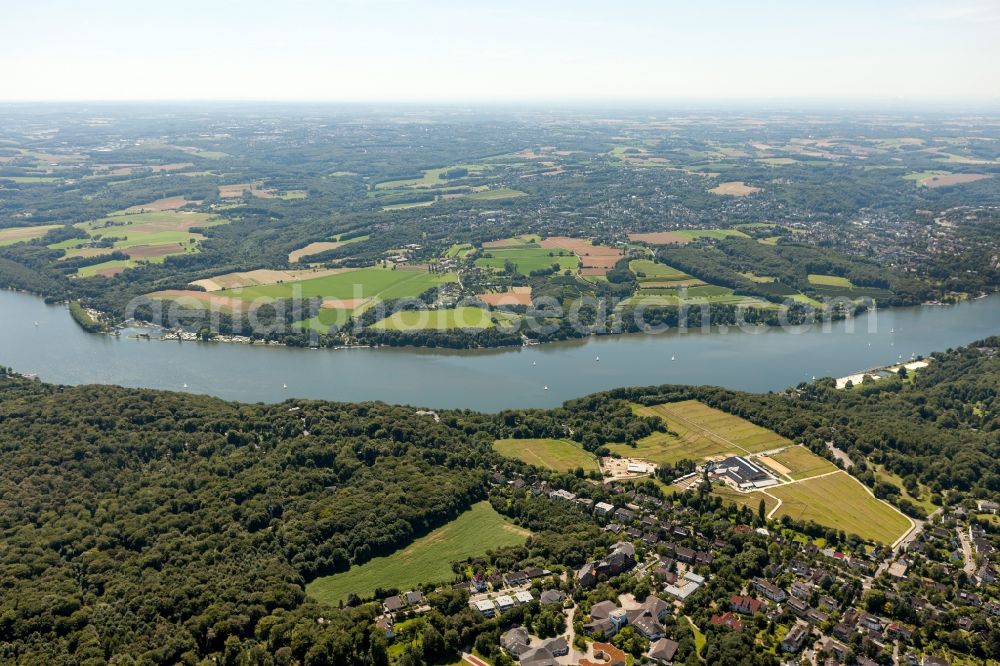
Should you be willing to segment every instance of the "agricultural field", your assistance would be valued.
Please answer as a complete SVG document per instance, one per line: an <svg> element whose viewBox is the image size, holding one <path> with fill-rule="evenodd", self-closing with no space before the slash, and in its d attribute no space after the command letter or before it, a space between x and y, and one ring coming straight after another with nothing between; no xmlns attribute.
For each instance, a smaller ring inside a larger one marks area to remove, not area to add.
<svg viewBox="0 0 1000 666"><path fill-rule="evenodd" d="M813 285L835 287L850 289L854 287L849 279L842 277L833 275L813 274L808 274L808 282Z"/></svg>
<svg viewBox="0 0 1000 666"><path fill-rule="evenodd" d="M649 281L658 282L668 282L681 281L691 279L691 276L668 265L650 260L644 259L636 259L629 262L629 267L632 272L639 276L640 283Z"/></svg>
<svg viewBox="0 0 1000 666"><path fill-rule="evenodd" d="M127 213L123 211L97 220L73 225L90 235L90 239L73 239L50 245L50 249L64 250L67 258L82 256L93 256L119 250L128 256L128 261L116 260L99 265L86 267L77 272L80 277L87 277L93 275L111 275L114 270L137 265L139 261L158 263L168 256L197 252L199 243L205 236L190 230L197 228L206 228L225 223L225 219L208 214L165 209L138 213ZM102 241L102 245L110 243L110 247L93 246L96 241Z"/></svg>
<svg viewBox="0 0 1000 666"><path fill-rule="evenodd" d="M25 227L19 227L0 229L0 247L6 246L35 239L44 236L50 231L59 227L62 225L41 225L43 226Z"/></svg>
<svg viewBox="0 0 1000 666"><path fill-rule="evenodd" d="M575 271L578 267L580 262L578 258L567 250L551 249L526 246L522 247L505 247L484 249L484 254L489 256L483 256L475 260L475 264L481 268L487 268L502 272L508 260L516 266L516 272L525 275L537 270L547 269L554 264L558 263L561 271L569 269Z"/></svg>
<svg viewBox="0 0 1000 666"><path fill-rule="evenodd" d="M774 517L787 516L797 520L811 520L822 525L886 544L892 544L912 527L910 520L894 508L874 498L861 483L842 470L829 475L770 488L766 492L782 501Z"/></svg>
<svg viewBox="0 0 1000 666"><path fill-rule="evenodd" d="M527 196L525 192L509 188L498 188L494 189L484 190L467 195L467 199L475 201L491 201L512 199Z"/></svg>
<svg viewBox="0 0 1000 666"><path fill-rule="evenodd" d="M748 235L736 229L684 229L671 232L689 241L702 238L719 239L727 237L748 237Z"/></svg>
<svg viewBox="0 0 1000 666"><path fill-rule="evenodd" d="M601 245L594 245L591 241L586 239L561 236L554 236L546 238L540 242L541 247L551 250L566 250L575 254L580 258L580 273L585 276L592 275L606 275L609 270L614 267L624 254L618 248Z"/></svg>
<svg viewBox="0 0 1000 666"><path fill-rule="evenodd" d="M724 182L708 191L714 194L724 196L731 196L740 197L749 195L760 191L760 188L749 186L741 181Z"/></svg>
<svg viewBox="0 0 1000 666"><path fill-rule="evenodd" d="M446 582L454 578L450 563L481 555L492 549L523 544L530 532L511 523L493 509L487 501L478 503L449 523L414 541L410 545L387 556L379 557L341 573L316 579L306 586L306 593L316 600L336 606L352 593L365 597L371 597L376 588L409 590L426 583Z"/></svg>
<svg viewBox="0 0 1000 666"><path fill-rule="evenodd" d="M828 460L818 455L801 445L795 445L768 457L768 458L778 465L767 465L794 480L801 480L830 472L837 471L838 467Z"/></svg>
<svg viewBox="0 0 1000 666"><path fill-rule="evenodd" d="M582 448L578 443L563 439L504 439L494 441L493 448L503 456L519 459L529 464L559 472L570 472L580 467L587 471L598 471L599 467L595 456Z"/></svg>
<svg viewBox="0 0 1000 666"><path fill-rule="evenodd" d="M382 320L372 324L372 328L379 329L401 331L469 329L482 329L489 328L494 325L489 312L485 309L474 307L459 307L455 308L431 310L402 310L394 313Z"/></svg>
<svg viewBox="0 0 1000 666"><path fill-rule="evenodd" d="M429 288L454 280L454 274L441 274L422 271L408 271L385 268L366 268L355 270L345 271L323 277L294 282L228 289L217 292L219 296L238 298L247 301L259 299L284 299L296 296L303 298L320 297L326 299L352 302L358 299L368 300L377 298L383 300L417 297Z"/></svg>
<svg viewBox="0 0 1000 666"><path fill-rule="evenodd" d="M745 455L790 446L792 442L771 431L764 429L741 418L715 409L693 400L663 404L650 407L633 404L633 412L643 416L658 416L664 420L670 433L655 433L639 441L636 447L620 444L610 445L611 450L624 456L645 458L661 464L673 464L682 459L701 461L710 457L725 455Z"/></svg>
<svg viewBox="0 0 1000 666"><path fill-rule="evenodd" d="M302 258L318 254L354 243L360 242L368 239L369 235L362 235L342 241L338 239L331 241L324 241L314 242L290 253L288 259L290 263L298 263Z"/></svg>

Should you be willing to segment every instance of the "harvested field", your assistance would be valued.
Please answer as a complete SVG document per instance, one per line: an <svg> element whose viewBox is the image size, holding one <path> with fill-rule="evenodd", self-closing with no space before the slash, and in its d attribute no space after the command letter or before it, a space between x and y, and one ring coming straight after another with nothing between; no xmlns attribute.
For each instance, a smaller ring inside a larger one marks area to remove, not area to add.
<svg viewBox="0 0 1000 666"><path fill-rule="evenodd" d="M171 243L170 244L152 245L142 245L130 247L124 251L130 259L144 259L167 256L184 252L184 245Z"/></svg>
<svg viewBox="0 0 1000 666"><path fill-rule="evenodd" d="M26 227L18 227L14 228L0 229L0 246L4 246L39 238L43 236L53 229L59 228L61 225L42 225L44 226Z"/></svg>
<svg viewBox="0 0 1000 666"><path fill-rule="evenodd" d="M945 187L974 182L992 177L990 174L951 174L949 175L935 175L918 181L922 185L931 188Z"/></svg>
<svg viewBox="0 0 1000 666"><path fill-rule="evenodd" d="M704 282L695 278L694 278L665 282L661 281L644 281L639 284L640 289L656 289L699 286L705 285Z"/></svg>
<svg viewBox="0 0 1000 666"><path fill-rule="evenodd" d="M499 293L495 293L483 294L479 296L481 300L491 306L513 305L522 305L529 306L532 304L531 295L531 287L514 287L510 291Z"/></svg>
<svg viewBox="0 0 1000 666"><path fill-rule="evenodd" d="M501 239L493 241L489 241L482 244L482 248L498 248L522 246L529 244L537 244L540 240L539 236L531 235L523 235L523 236Z"/></svg>
<svg viewBox="0 0 1000 666"><path fill-rule="evenodd" d="M709 189L713 194L727 196L746 196L760 191L760 188L748 186L741 181L724 182L714 188Z"/></svg>
<svg viewBox="0 0 1000 666"><path fill-rule="evenodd" d="M606 246L594 245L588 240L568 237L549 237L540 242L541 247L549 249L565 249L575 254L580 258L582 275L604 275L622 258L623 252L619 249Z"/></svg>
<svg viewBox="0 0 1000 666"><path fill-rule="evenodd" d="M367 303L369 299L326 299L321 304L321 308L326 309L336 309L353 310Z"/></svg>
<svg viewBox="0 0 1000 666"><path fill-rule="evenodd" d="M130 207L124 211L127 213L153 212L178 209L190 203L201 203L197 201L190 201L183 196L162 198L149 203Z"/></svg>
<svg viewBox="0 0 1000 666"><path fill-rule="evenodd" d="M251 309L252 305L241 299L220 296L205 292L189 290L165 290L148 294L152 299L173 301L184 307L195 309L213 309L228 312L240 312Z"/></svg>
<svg viewBox="0 0 1000 666"><path fill-rule="evenodd" d="M198 280L191 283L202 287L210 292L231 289L298 281L329 276L350 270L348 269L325 269L289 271L262 269L246 272L239 272L226 274L208 279Z"/></svg>
<svg viewBox="0 0 1000 666"><path fill-rule="evenodd" d="M324 241L311 243L304 247L289 253L288 259L290 263L295 263L299 262L301 258L317 254L341 247L346 243L334 241Z"/></svg>
<svg viewBox="0 0 1000 666"><path fill-rule="evenodd" d="M642 242L655 245L686 244L690 242L690 239L672 232L651 232L649 233L630 233L628 236L629 240L636 242Z"/></svg>
<svg viewBox="0 0 1000 666"><path fill-rule="evenodd" d="M241 183L241 184L219 185L219 194L220 198L237 198L242 197L245 191L249 191L253 192L254 185L250 183Z"/></svg>

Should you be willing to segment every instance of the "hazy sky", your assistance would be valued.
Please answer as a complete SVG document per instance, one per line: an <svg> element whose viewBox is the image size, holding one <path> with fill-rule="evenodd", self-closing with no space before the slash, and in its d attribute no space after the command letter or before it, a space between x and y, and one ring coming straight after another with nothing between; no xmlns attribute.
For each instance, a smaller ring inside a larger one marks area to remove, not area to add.
<svg viewBox="0 0 1000 666"><path fill-rule="evenodd" d="M1000 0L827 1L807 0L678 1L576 0L564 2L509 0L488 3L469 0L5 0L0 17L0 100L75 100L224 99L285 100L641 100L761 98L910 99L1000 99Z"/></svg>

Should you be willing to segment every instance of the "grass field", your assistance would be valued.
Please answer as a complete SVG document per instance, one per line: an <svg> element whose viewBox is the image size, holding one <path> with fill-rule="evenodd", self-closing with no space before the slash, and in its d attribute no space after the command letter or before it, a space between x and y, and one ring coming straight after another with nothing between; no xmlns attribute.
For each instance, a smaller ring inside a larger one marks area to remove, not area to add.
<svg viewBox="0 0 1000 666"><path fill-rule="evenodd" d="M786 449L770 457L789 470L788 475L794 480L804 479L834 471L838 469L833 463L815 454L804 446L798 445Z"/></svg>
<svg viewBox="0 0 1000 666"><path fill-rule="evenodd" d="M809 274L808 279L809 283L815 285L838 287L850 289L853 285L849 279L838 276L819 274Z"/></svg>
<svg viewBox="0 0 1000 666"><path fill-rule="evenodd" d="M487 201L501 200L517 198L527 196L525 192L509 188L496 188L498 189L485 190L473 193L464 198L472 200Z"/></svg>
<svg viewBox="0 0 1000 666"><path fill-rule="evenodd" d="M307 594L317 600L334 605L344 600L352 593L365 597L371 596L376 588L397 588L403 591L411 589L422 583L446 582L454 578L450 563L485 554L490 549L523 544L530 532L510 523L484 501L474 505L467 511L449 523L416 540L408 546L387 556L376 558L342 573L316 579L306 586Z"/></svg>
<svg viewBox="0 0 1000 666"><path fill-rule="evenodd" d="M635 448L622 444L608 445L612 450L623 455L645 458L661 464L672 464L683 459L700 461L708 457L729 454L744 455L793 445L790 441L773 432L755 425L741 418L715 409L694 400L651 406L633 405L633 412L643 416L658 416L664 419L670 431L677 434L657 433L640 440Z"/></svg>
<svg viewBox="0 0 1000 666"><path fill-rule="evenodd" d="M772 488L766 492L783 501L775 517L786 515L798 520L812 520L822 525L858 535L864 538L891 544L910 528L910 521L895 509L877 500L856 480L845 472L841 471L830 475Z"/></svg>
<svg viewBox="0 0 1000 666"><path fill-rule="evenodd" d="M95 266L89 266L78 271L79 276L86 277L98 274L106 274L121 265L134 266L139 260L158 264L168 256L199 252L198 243L205 238L201 234L192 232L192 228L205 228L227 223L224 218L203 213L168 210L155 210L139 213L120 211L94 221L73 225L89 234L90 239L72 239L51 245L50 249L61 249L66 251L68 257L94 254L89 246L93 241L101 238L111 240L114 250L122 251L130 257L127 263L118 260Z"/></svg>
<svg viewBox="0 0 1000 666"><path fill-rule="evenodd" d="M378 329L402 331L431 330L446 330L463 328L476 329L483 329L492 327L493 323L487 310L475 307L460 307L456 308L432 310L401 310L375 323L370 327Z"/></svg>
<svg viewBox="0 0 1000 666"><path fill-rule="evenodd" d="M43 225L32 227L19 227L0 229L0 247L39 238L43 236L53 229L59 228L62 225Z"/></svg>
<svg viewBox="0 0 1000 666"><path fill-rule="evenodd" d="M536 247L504 247L502 248L488 248L483 251L492 256L479 258L475 260L476 265L482 268L491 268L502 272L507 261L512 262L516 267L517 272L523 275L527 275L533 271L547 268L555 263L559 264L561 270L569 269L576 270L579 265L579 258L565 250L563 256L559 256L559 250L552 250Z"/></svg>
<svg viewBox="0 0 1000 666"><path fill-rule="evenodd" d="M504 439L494 441L493 448L499 453L507 457L516 458L530 464L560 472L572 471L581 466L586 471L597 471L599 467L595 456L584 450L578 443L561 439Z"/></svg>
<svg viewBox="0 0 1000 666"><path fill-rule="evenodd" d="M351 313L351 309L341 308L325 308L320 310L317 316L299 323L305 329L312 330L324 334L330 331L331 326L341 327L348 322Z"/></svg>
<svg viewBox="0 0 1000 666"><path fill-rule="evenodd" d="M415 297L432 287L455 279L453 274L439 274L422 271L406 271L383 268L365 268L302 281L222 290L216 295L246 300L265 299L283 299L298 295L303 298L318 297L343 300L378 298L384 300L399 298Z"/></svg>
<svg viewBox="0 0 1000 666"><path fill-rule="evenodd" d="M645 259L636 259L629 262L629 267L632 272L637 274L642 273L646 277L640 277L638 281L678 281L691 279L691 276L666 264L660 263Z"/></svg>
<svg viewBox="0 0 1000 666"><path fill-rule="evenodd" d="M740 237L748 237L746 233L733 229L688 229L671 232L687 240L693 240L703 238L719 239L731 236Z"/></svg>
<svg viewBox="0 0 1000 666"><path fill-rule="evenodd" d="M765 501L765 511L768 513L778 505L778 501L774 498L760 493L745 493L737 491L726 485L717 483L713 485L712 493L726 500L748 508L756 514L758 510L761 499Z"/></svg>

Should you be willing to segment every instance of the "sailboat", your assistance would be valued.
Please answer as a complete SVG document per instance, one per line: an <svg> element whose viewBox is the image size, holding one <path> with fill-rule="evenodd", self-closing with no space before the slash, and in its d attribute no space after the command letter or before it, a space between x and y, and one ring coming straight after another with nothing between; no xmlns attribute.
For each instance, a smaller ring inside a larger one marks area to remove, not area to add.
<svg viewBox="0 0 1000 666"><path fill-rule="evenodd" d="M599 362L601 357L597 356L596 355L595 362Z"/></svg>
<svg viewBox="0 0 1000 666"><path fill-rule="evenodd" d="M675 361L675 356L671 356L671 361Z"/></svg>
<svg viewBox="0 0 1000 666"><path fill-rule="evenodd" d="M548 389L549 391L549 387L546 384L543 388L543 390L547 391Z"/></svg>
<svg viewBox="0 0 1000 666"><path fill-rule="evenodd" d="M287 389L288 388L287 384L283 384L283 389Z"/></svg>

